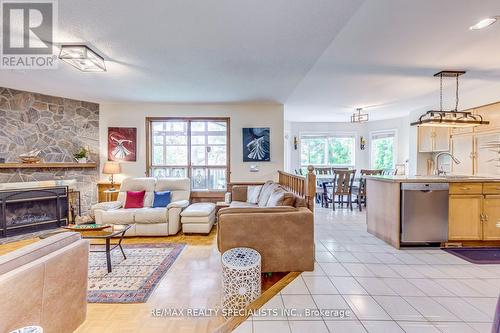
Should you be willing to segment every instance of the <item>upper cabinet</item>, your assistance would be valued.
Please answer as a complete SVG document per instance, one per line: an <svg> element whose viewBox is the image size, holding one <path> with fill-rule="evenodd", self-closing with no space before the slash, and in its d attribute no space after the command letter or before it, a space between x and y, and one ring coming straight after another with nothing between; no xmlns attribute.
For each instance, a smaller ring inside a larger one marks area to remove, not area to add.
<svg viewBox="0 0 500 333"><path fill-rule="evenodd" d="M419 152L423 153L428 152L433 152L450 151L450 132L449 128L443 127L435 127L420 126L418 129L418 142Z"/></svg>
<svg viewBox="0 0 500 333"><path fill-rule="evenodd" d="M452 163L452 172L455 174L459 174L470 175L474 174L474 136L466 134L467 135L454 135L451 140L452 144L452 154L462 163L458 164Z"/></svg>
<svg viewBox="0 0 500 333"><path fill-rule="evenodd" d="M499 177L500 175L500 133L478 133L476 136L476 145L475 143L476 151L475 155L476 159L476 175Z"/></svg>
<svg viewBox="0 0 500 333"><path fill-rule="evenodd" d="M474 132L479 133L487 132L492 131L498 132L500 129L500 103L495 103L478 108L473 110L473 114L481 114L485 120L488 120L491 124L474 127Z"/></svg>

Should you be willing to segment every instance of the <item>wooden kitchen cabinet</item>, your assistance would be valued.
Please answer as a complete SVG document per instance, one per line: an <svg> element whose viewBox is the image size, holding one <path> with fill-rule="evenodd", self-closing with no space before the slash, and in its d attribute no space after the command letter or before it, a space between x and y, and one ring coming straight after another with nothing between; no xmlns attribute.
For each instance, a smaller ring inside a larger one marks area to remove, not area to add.
<svg viewBox="0 0 500 333"><path fill-rule="evenodd" d="M449 212L448 235L448 240L482 240L482 220L481 222L482 213L483 195L464 195L458 194L458 195L449 195Z"/></svg>
<svg viewBox="0 0 500 333"><path fill-rule="evenodd" d="M474 139L473 135L467 135L452 136L451 143L452 153L461 163L459 164L451 163L452 171L455 174L470 175L474 175Z"/></svg>
<svg viewBox="0 0 500 333"><path fill-rule="evenodd" d="M439 127L419 126L418 129L418 142L419 152L433 152L450 151L450 129L445 127Z"/></svg>
<svg viewBox="0 0 500 333"><path fill-rule="evenodd" d="M480 183L463 183L451 183L449 187L449 204L448 237L449 241L500 241L500 182Z"/></svg>
<svg viewBox="0 0 500 333"><path fill-rule="evenodd" d="M483 212L484 216L483 225L483 240L500 240L500 195L486 195L483 200Z"/></svg>
<svg viewBox="0 0 500 333"><path fill-rule="evenodd" d="M432 152L433 150L432 129L432 127L423 126L419 126L421 127L418 127L418 148L419 152Z"/></svg>

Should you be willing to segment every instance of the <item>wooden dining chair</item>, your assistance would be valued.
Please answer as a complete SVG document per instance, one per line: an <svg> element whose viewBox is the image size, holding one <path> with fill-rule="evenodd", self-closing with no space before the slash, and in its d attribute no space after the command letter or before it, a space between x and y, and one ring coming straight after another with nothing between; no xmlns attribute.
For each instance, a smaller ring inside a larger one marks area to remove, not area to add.
<svg viewBox="0 0 500 333"><path fill-rule="evenodd" d="M360 174L361 172L361 176L370 175L382 175L382 174L384 170L382 169L361 169Z"/></svg>
<svg viewBox="0 0 500 333"><path fill-rule="evenodd" d="M334 170L334 188L333 186L332 205L334 211L335 209L335 203L339 203L342 207L345 202L352 211L352 188L356 170L354 169L352 170ZM347 201L344 201L344 196L347 196ZM335 200L336 197L339 200Z"/></svg>
<svg viewBox="0 0 500 333"><path fill-rule="evenodd" d="M382 175L383 171L382 169L361 169L360 173L361 175L358 186L353 186L353 194L355 198L354 201L357 204L359 211L362 211L362 205L366 206L367 197L366 192L366 180L365 176L370 175Z"/></svg>
<svg viewBox="0 0 500 333"><path fill-rule="evenodd" d="M333 206L333 182L322 182L322 192L321 203L322 207L328 208L328 206L331 202Z"/></svg>

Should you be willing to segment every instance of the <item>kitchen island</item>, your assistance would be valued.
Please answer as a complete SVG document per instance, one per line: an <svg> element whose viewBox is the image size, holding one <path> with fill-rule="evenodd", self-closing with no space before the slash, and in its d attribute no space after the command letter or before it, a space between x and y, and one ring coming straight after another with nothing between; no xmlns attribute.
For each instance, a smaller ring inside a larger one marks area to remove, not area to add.
<svg viewBox="0 0 500 333"><path fill-rule="evenodd" d="M447 217L447 225L448 235L443 238L441 243L451 242L465 244L472 241L477 242L483 242L500 241L500 178L469 176L367 176L367 231L396 248L400 248L402 243L403 193L402 189L410 184L419 184L423 186L437 184L448 184L448 202L436 202L435 205L448 205ZM427 214L424 210L418 211L418 205L416 201L417 209L413 209L414 214Z"/></svg>

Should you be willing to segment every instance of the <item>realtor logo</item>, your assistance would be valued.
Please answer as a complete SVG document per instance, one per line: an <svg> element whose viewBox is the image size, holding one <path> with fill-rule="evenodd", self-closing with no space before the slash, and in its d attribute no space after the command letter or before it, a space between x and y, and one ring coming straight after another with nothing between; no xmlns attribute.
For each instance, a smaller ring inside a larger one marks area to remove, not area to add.
<svg viewBox="0 0 500 333"><path fill-rule="evenodd" d="M56 0L32 1L8 0L0 0L1 8L2 31L1 32L1 51L0 68L7 69L42 69L55 68L57 64L57 57L54 53L53 41L53 37L56 24Z"/></svg>

